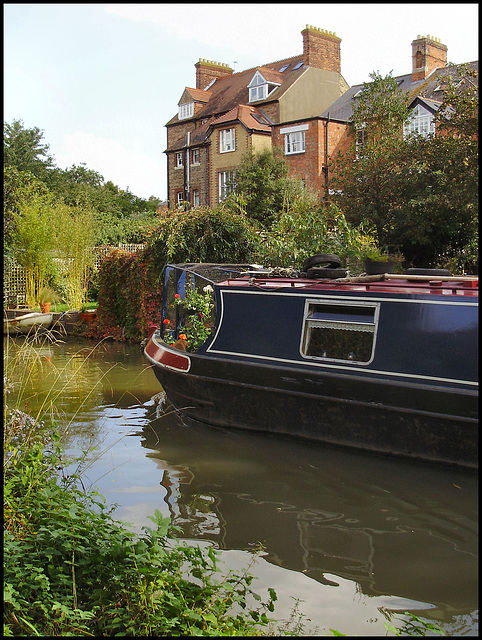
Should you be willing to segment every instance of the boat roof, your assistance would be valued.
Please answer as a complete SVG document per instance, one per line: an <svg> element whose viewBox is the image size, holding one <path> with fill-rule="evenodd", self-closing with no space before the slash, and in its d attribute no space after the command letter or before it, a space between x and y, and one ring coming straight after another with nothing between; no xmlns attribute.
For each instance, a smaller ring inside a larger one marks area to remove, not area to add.
<svg viewBox="0 0 482 640"><path fill-rule="evenodd" d="M452 295L478 297L478 276L448 276L442 277L420 276L406 276L402 274L383 274L379 276L364 276L333 279L314 279L299 277L295 278L289 277L263 277L252 274L240 277L234 277L218 283L218 286L227 287L255 287L262 290L284 289L290 288L307 290L311 292L341 291L374 292L417 294Z"/></svg>
<svg viewBox="0 0 482 640"><path fill-rule="evenodd" d="M301 272L291 269L267 269L255 264L188 263L187 263L168 264L166 268L174 268L193 273L219 287L254 287L260 290L288 289L305 290L312 292L340 291L365 292L447 295L478 297L478 276L474 275L428 275L396 274L388 273L377 275L350 276L336 279L308 278Z"/></svg>

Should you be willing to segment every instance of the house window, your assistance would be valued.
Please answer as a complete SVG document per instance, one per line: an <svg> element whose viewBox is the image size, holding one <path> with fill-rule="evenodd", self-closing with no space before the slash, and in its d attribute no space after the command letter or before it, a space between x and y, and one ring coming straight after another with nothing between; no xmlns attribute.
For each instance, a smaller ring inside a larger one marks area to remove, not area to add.
<svg viewBox="0 0 482 640"><path fill-rule="evenodd" d="M266 79L265 79L258 70L254 75L248 86L249 90L249 102L259 101L264 99L281 84L277 83L268 83Z"/></svg>
<svg viewBox="0 0 482 640"><path fill-rule="evenodd" d="M366 128L364 124L356 129L355 134L355 141L356 157L358 158L365 144L366 140Z"/></svg>
<svg viewBox="0 0 482 640"><path fill-rule="evenodd" d="M200 160L200 156L199 149L193 149L191 153L191 160L192 164L199 164Z"/></svg>
<svg viewBox="0 0 482 640"><path fill-rule="evenodd" d="M190 118L194 115L194 102L189 102L191 103L187 103L179 105L178 114L178 119L181 120L185 119Z"/></svg>
<svg viewBox="0 0 482 640"><path fill-rule="evenodd" d="M194 189L192 193L192 200L193 206L199 206L200 201L199 196L199 191L198 189Z"/></svg>
<svg viewBox="0 0 482 640"><path fill-rule="evenodd" d="M234 192L235 184L235 171L224 171L218 173L219 179L219 202L223 201L227 196Z"/></svg>
<svg viewBox="0 0 482 640"><path fill-rule="evenodd" d="M230 152L235 150L235 128L220 130L220 153Z"/></svg>
<svg viewBox="0 0 482 640"><path fill-rule="evenodd" d="M184 192L182 191L178 191L176 195L176 200L178 205L182 203L184 200Z"/></svg>
<svg viewBox="0 0 482 640"><path fill-rule="evenodd" d="M285 153L286 155L305 152L305 133L309 128L308 123L303 125L297 125L289 127L280 128L280 134L285 135Z"/></svg>
<svg viewBox="0 0 482 640"><path fill-rule="evenodd" d="M379 305L359 303L353 304L349 302L343 303L333 300L318 300L306 302L304 329L302 340L302 355L308 358L339 362L365 364L372 360L374 352L379 311Z"/></svg>
<svg viewBox="0 0 482 640"><path fill-rule="evenodd" d="M176 153L175 162L175 166L176 168L180 168L183 167L183 154L182 152L178 152Z"/></svg>
<svg viewBox="0 0 482 640"><path fill-rule="evenodd" d="M305 152L305 131L299 131L291 133L285 135L285 155L300 153Z"/></svg>
<svg viewBox="0 0 482 640"><path fill-rule="evenodd" d="M427 137L435 133L435 128L434 117L432 113L421 105L417 105L412 112L410 121L404 126L404 137L408 137L410 135L419 135L423 137Z"/></svg>

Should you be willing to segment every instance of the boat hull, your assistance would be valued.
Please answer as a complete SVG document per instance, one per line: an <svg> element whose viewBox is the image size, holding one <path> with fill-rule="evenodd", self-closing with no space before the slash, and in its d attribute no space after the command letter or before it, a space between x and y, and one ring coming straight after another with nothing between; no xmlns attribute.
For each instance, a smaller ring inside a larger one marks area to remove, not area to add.
<svg viewBox="0 0 482 640"><path fill-rule="evenodd" d="M197 354L181 354L165 345L155 333L144 352L154 368L155 374L171 403L184 414L199 421L216 426L266 432L381 453L476 468L478 431L477 420L477 392L468 392L456 387L430 385L425 382L418 384L359 375L341 375L327 372L312 371L251 361L243 362Z"/></svg>
<svg viewBox="0 0 482 640"><path fill-rule="evenodd" d="M4 335L27 334L36 332L40 330L48 329L52 323L53 317L53 313L40 313L34 312L10 319L4 319Z"/></svg>
<svg viewBox="0 0 482 640"><path fill-rule="evenodd" d="M478 281L475 277L451 277L413 281L404 275L325 279L309 278L302 275L262 274L255 270L215 281L213 265L170 265L166 268L161 325L147 344L145 353L171 403L189 417L214 426L268 432L375 452L477 468L478 412ZM195 340L200 324L210 335L202 334L202 344ZM206 300L214 302L215 316L207 312ZM211 286L204 286L207 278L211 277Z"/></svg>

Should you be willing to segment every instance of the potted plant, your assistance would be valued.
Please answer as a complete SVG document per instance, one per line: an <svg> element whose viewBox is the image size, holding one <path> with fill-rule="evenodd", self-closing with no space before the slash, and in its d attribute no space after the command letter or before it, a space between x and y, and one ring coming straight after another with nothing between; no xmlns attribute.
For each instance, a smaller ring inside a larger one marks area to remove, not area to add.
<svg viewBox="0 0 482 640"><path fill-rule="evenodd" d="M396 260L394 255L385 252L381 252L377 250L374 250L365 256L365 271L367 275L376 275L386 273L393 273Z"/></svg>
<svg viewBox="0 0 482 640"><path fill-rule="evenodd" d="M42 287L38 292L38 297L40 308L42 313L46 313L50 312L50 308L52 303L57 303L60 299L57 293L50 287Z"/></svg>
<svg viewBox="0 0 482 640"><path fill-rule="evenodd" d="M87 324L90 324L94 318L96 314L96 310L90 310L88 309L86 304L85 303L81 305L81 306L79 314L79 319Z"/></svg>

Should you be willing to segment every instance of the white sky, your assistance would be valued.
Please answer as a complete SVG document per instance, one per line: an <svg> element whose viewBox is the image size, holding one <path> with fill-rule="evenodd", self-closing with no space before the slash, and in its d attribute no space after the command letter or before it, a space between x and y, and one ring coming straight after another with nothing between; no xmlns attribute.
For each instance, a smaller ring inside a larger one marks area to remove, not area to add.
<svg viewBox="0 0 482 640"><path fill-rule="evenodd" d="M227 63L238 71L302 53L302 31L307 24L335 32L341 39L341 70L349 86L369 80L370 72L399 75L411 72L411 43L419 34L438 37L448 46L448 62L460 63L478 60L478 4L451 3L403 4L327 4L323 3L213 4L8 4L4 5L4 123L22 119L26 127L40 127L59 168L85 163L118 186L144 198L153 195L163 199L167 197L166 160L166 122L177 113L177 104L185 86L195 87L195 63L201 58Z"/></svg>

